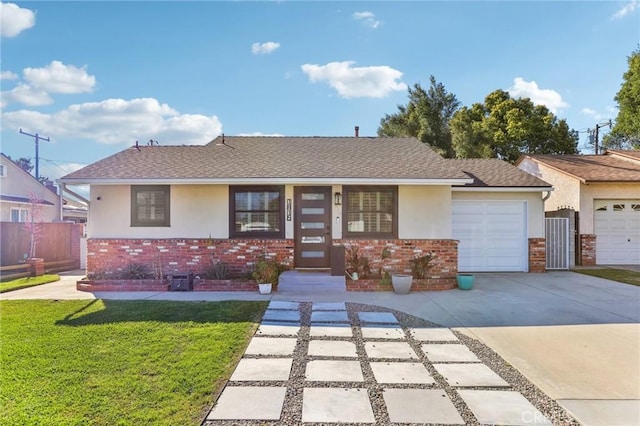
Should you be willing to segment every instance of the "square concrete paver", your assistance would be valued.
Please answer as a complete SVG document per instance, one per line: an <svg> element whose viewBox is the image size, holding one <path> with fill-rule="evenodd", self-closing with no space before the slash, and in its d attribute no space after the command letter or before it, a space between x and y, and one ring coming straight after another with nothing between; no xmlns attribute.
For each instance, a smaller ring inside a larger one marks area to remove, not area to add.
<svg viewBox="0 0 640 426"><path fill-rule="evenodd" d="M406 338L404 331L400 328L396 326L366 326L361 328L361 331L364 339L393 339L397 340Z"/></svg>
<svg viewBox="0 0 640 426"><path fill-rule="evenodd" d="M271 322L262 322L257 331L256 330L256 335L261 336L261 335L272 336L282 335L289 336L297 336L300 330L300 325L295 324L291 323Z"/></svg>
<svg viewBox="0 0 640 426"><path fill-rule="evenodd" d="M308 355L315 356L342 357L357 358L357 355L355 343L346 341L336 341L314 340L309 341Z"/></svg>
<svg viewBox="0 0 640 426"><path fill-rule="evenodd" d="M346 311L346 306L344 302L314 302L312 306L312 311Z"/></svg>
<svg viewBox="0 0 640 426"><path fill-rule="evenodd" d="M235 419L242 420L279 420L281 415L287 387L226 387L223 391L214 407L206 419L211 420L223 420L227 419L231 420Z"/></svg>
<svg viewBox="0 0 640 426"><path fill-rule="evenodd" d="M422 348L430 362L480 362L476 355L466 346L461 344L423 344Z"/></svg>
<svg viewBox="0 0 640 426"><path fill-rule="evenodd" d="M240 360L230 380L235 381L285 381L289 379L293 358L263 358L255 359L245 358Z"/></svg>
<svg viewBox="0 0 640 426"><path fill-rule="evenodd" d="M319 325L315 324L311 324L310 331L310 337L353 337L353 332L350 324L333 324L329 325L325 324Z"/></svg>
<svg viewBox="0 0 640 426"><path fill-rule="evenodd" d="M268 309L273 310L298 310L300 306L300 302L278 301L271 301L268 306Z"/></svg>
<svg viewBox="0 0 640 426"><path fill-rule="evenodd" d="M387 358L410 359L416 359L418 358L415 352L407 342L365 342L365 351L370 358Z"/></svg>
<svg viewBox="0 0 640 426"><path fill-rule="evenodd" d="M297 338L281 338L259 337L254 336L251 340L244 354L253 355L292 355L294 351L297 342Z"/></svg>
<svg viewBox="0 0 640 426"><path fill-rule="evenodd" d="M393 313L383 312L358 312L358 317L362 323L381 323L398 324L398 320Z"/></svg>
<svg viewBox="0 0 640 426"><path fill-rule="evenodd" d="M300 322L300 312L296 310L295 311L289 310L277 310L267 309L264 314L263 321L267 321L271 322L273 321Z"/></svg>
<svg viewBox="0 0 640 426"><path fill-rule="evenodd" d="M314 311L311 315L311 323L326 322L350 322L346 311Z"/></svg>
<svg viewBox="0 0 640 426"><path fill-rule="evenodd" d="M451 330L447 328L414 328L409 330L411 335L418 341L457 341L459 340Z"/></svg>
<svg viewBox="0 0 640 426"><path fill-rule="evenodd" d="M375 419L368 395L367 389L323 388L304 388L303 395L302 422L335 423L374 423Z"/></svg>
<svg viewBox="0 0 640 426"><path fill-rule="evenodd" d="M426 423L449 424L464 424L464 421L453 404L444 391L437 389L384 389L383 395L389 415L389 420L393 423Z"/></svg>
<svg viewBox="0 0 640 426"><path fill-rule="evenodd" d="M400 362L371 362L370 365L377 383L386 384L433 384L434 380L424 365L420 363Z"/></svg>
<svg viewBox="0 0 640 426"><path fill-rule="evenodd" d="M522 395L514 391L476 390L458 390L459 394L481 424L527 425L540 424L548 425L552 423Z"/></svg>
<svg viewBox="0 0 640 426"><path fill-rule="evenodd" d="M451 386L468 387L508 387L511 386L487 366L483 364L433 364L434 368L440 373Z"/></svg>
<svg viewBox="0 0 640 426"><path fill-rule="evenodd" d="M359 361L323 360L312 360L307 363L305 375L307 381L345 382L360 382L364 381L363 375Z"/></svg>

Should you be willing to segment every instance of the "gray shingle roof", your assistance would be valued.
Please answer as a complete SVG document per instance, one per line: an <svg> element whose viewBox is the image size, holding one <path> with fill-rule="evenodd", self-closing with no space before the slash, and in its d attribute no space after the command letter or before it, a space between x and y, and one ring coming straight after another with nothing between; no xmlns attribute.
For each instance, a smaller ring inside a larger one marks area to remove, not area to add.
<svg viewBox="0 0 640 426"><path fill-rule="evenodd" d="M503 187L516 186L545 187L550 185L498 159L446 160L415 138L334 137L256 137L224 136L225 146L221 136L203 146L144 146L129 148L65 176L59 180L65 183L129 182L152 181L224 181L251 180L288 179L300 181L318 179L336 180L344 179L411 180L443 180L464 185L470 178L474 178L473 186L492 186Z"/></svg>
<svg viewBox="0 0 640 426"><path fill-rule="evenodd" d="M452 160L445 160L450 162L474 179L474 183L463 186L480 187L551 187L550 184L504 161L497 159L450 159Z"/></svg>
<svg viewBox="0 0 640 426"><path fill-rule="evenodd" d="M640 182L640 163L636 163L608 155L527 155L533 160L573 176L584 182Z"/></svg>
<svg viewBox="0 0 640 426"><path fill-rule="evenodd" d="M225 138L226 146L220 144L221 136L204 146L143 146L130 148L62 177L61 181L90 180L184 179L305 178L436 179L467 179L466 175L450 165L427 146L413 138L323 137L230 137Z"/></svg>

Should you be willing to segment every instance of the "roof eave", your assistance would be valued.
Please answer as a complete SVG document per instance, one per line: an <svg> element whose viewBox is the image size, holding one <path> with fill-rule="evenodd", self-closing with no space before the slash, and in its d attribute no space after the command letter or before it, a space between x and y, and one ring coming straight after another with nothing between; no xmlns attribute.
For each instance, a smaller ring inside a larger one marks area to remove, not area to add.
<svg viewBox="0 0 640 426"><path fill-rule="evenodd" d="M64 178L56 180L59 183L70 185L127 185L150 184L166 185L187 184L232 184L236 185L243 184L322 184L326 185L343 184L408 185L461 185L473 183L473 178L438 178L434 179L422 178L294 178L268 177L264 178L208 178L204 179L200 178L178 179L86 179Z"/></svg>
<svg viewBox="0 0 640 426"><path fill-rule="evenodd" d="M507 187L499 186L501 187L493 186L453 186L452 189L453 192L535 192L552 191L554 187L550 186L513 186Z"/></svg>

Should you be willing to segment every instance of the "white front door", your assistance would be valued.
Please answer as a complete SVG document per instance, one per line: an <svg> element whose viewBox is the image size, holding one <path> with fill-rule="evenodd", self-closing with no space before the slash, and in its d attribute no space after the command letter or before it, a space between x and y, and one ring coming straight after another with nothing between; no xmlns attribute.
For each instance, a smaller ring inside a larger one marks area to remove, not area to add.
<svg viewBox="0 0 640 426"><path fill-rule="evenodd" d="M594 200L594 232L596 236L596 262L603 265L610 264L640 264L640 200Z"/></svg>
<svg viewBox="0 0 640 426"><path fill-rule="evenodd" d="M526 201L453 201L452 210L452 226L453 238L459 240L458 259L458 269L462 272L512 272L519 271L526 272L528 268L528 251Z"/></svg>

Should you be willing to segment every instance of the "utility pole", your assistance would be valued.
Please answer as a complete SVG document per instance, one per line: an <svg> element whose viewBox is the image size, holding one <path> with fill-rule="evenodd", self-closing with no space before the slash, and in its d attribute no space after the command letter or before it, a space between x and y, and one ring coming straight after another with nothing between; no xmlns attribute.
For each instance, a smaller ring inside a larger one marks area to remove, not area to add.
<svg viewBox="0 0 640 426"><path fill-rule="evenodd" d="M604 123L596 124L594 132L594 150L596 155L598 155L599 130L599 129L603 127L607 127L607 126L611 128L612 124L611 118L608 122Z"/></svg>
<svg viewBox="0 0 640 426"><path fill-rule="evenodd" d="M38 133L32 134L24 132L23 132L21 128L20 127L19 132L19 133L28 136L33 137L35 141L35 177L38 181L39 179L39 140L41 140L49 142L51 140L47 137L43 137L41 135L40 137Z"/></svg>

